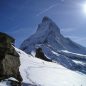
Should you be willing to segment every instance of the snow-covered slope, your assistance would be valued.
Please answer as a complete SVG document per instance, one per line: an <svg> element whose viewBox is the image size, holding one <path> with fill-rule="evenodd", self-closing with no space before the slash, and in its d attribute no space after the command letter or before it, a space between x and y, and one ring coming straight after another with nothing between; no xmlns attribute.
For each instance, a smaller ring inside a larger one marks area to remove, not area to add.
<svg viewBox="0 0 86 86"><path fill-rule="evenodd" d="M24 79L23 81L27 83L30 83L43 86L78 86L83 85L81 86L86 86L86 75L85 75L81 73L69 70L65 68L58 64L44 61L31 56L26 54L25 53L20 51L21 53L20 52L21 60L21 64L22 64L20 68L21 73Z"/></svg>
<svg viewBox="0 0 86 86"><path fill-rule="evenodd" d="M56 63L47 62L40 59L36 58L33 56L29 55L22 51L16 48L17 51L20 55L21 66L20 67L20 71L23 78L23 85L25 86L29 86L29 84L31 84L30 86L86 86L86 75L77 71L73 71L66 68ZM10 86L6 84L6 82L2 82L1 81L0 86Z"/></svg>
<svg viewBox="0 0 86 86"><path fill-rule="evenodd" d="M40 25L39 23L36 33L32 35L32 36L25 40L24 41L23 43L22 43L20 48L24 51L29 54L32 54L32 52L35 52L36 48L40 47L44 50L43 51L47 57L55 61L60 64L69 69L81 71L81 72L86 73L86 48L81 46L78 44L74 42L68 38L66 38L60 33L60 29L58 27L52 20L47 17L44 17L41 23ZM78 59L78 63L76 62ZM69 52L64 52L67 51ZM70 52L72 53L69 53Z"/></svg>

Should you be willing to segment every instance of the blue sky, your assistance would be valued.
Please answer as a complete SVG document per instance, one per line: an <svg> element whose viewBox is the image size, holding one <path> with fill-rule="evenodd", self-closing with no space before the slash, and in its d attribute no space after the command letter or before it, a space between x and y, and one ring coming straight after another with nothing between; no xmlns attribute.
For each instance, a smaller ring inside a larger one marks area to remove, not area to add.
<svg viewBox="0 0 86 86"><path fill-rule="evenodd" d="M51 18L58 26L60 28L61 32L65 37L69 37L70 38L74 41L86 47L86 13L83 12L83 6L86 2L86 0L0 0L0 30L1 32L5 32L9 34L15 38L16 40L16 46L19 47L23 40L27 38L32 34L35 33L38 25L41 21L43 17L43 16L47 16Z"/></svg>

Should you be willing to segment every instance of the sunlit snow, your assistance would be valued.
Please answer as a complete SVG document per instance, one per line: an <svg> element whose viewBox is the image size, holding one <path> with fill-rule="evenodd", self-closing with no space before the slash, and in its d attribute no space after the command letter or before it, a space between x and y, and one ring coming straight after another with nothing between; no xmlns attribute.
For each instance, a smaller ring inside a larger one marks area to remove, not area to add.
<svg viewBox="0 0 86 86"><path fill-rule="evenodd" d="M69 70L70 69L65 68L62 66L56 63L47 62L37 58L31 56L26 54L27 53L21 52L23 51L17 50L20 51L21 55L20 53L21 64L20 69L23 79L23 82L35 84L43 86L86 86L86 75L78 72Z"/></svg>

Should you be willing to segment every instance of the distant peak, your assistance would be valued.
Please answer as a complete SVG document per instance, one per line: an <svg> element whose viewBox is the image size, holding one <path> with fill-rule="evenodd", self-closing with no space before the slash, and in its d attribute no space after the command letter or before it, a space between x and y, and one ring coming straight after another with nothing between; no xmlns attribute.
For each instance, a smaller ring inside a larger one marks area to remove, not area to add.
<svg viewBox="0 0 86 86"><path fill-rule="evenodd" d="M61 36L59 27L54 23L52 19L51 19L46 16L44 18L43 16L42 22L38 25L37 32L40 32L45 35L47 33L48 34L52 34L54 36Z"/></svg>
<svg viewBox="0 0 86 86"><path fill-rule="evenodd" d="M51 21L52 21L49 17L45 16L44 16L42 20L42 22Z"/></svg>

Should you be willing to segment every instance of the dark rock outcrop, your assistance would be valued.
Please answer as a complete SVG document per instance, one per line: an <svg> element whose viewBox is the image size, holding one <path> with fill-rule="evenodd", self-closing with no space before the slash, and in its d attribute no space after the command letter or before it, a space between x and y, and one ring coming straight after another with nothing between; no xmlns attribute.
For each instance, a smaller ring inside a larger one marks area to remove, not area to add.
<svg viewBox="0 0 86 86"><path fill-rule="evenodd" d="M0 72L1 73L0 76L1 74L0 79L1 80L11 77L13 77L16 78L20 83L22 80L22 78L19 71L20 61L19 56L14 47L12 46L11 45L10 50L9 49L5 55L5 57L2 61L2 71L4 72Z"/></svg>
<svg viewBox="0 0 86 86"><path fill-rule="evenodd" d="M46 61L52 62L52 60L48 59L44 54L42 50L42 48L38 48L37 50L36 48L36 53L35 57L42 59Z"/></svg>

